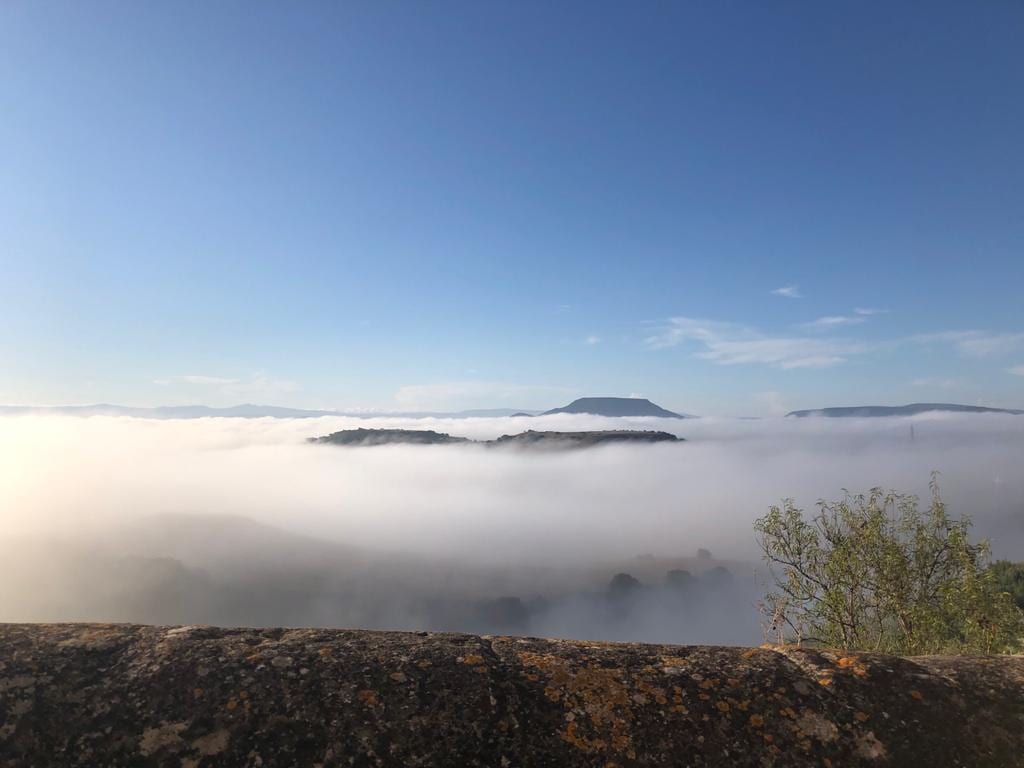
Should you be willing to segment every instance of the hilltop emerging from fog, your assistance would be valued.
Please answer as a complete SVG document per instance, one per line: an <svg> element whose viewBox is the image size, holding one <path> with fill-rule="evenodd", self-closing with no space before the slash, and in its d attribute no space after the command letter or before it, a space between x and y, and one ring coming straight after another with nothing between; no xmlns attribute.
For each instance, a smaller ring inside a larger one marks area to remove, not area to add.
<svg viewBox="0 0 1024 768"><path fill-rule="evenodd" d="M520 446L534 448L582 448L604 444L682 442L682 438L663 431L617 430L582 431L570 432L529 430L518 434L504 435L494 440L474 440L429 430L383 429L370 429L359 428L339 431L328 435L308 439L312 443L359 447L393 444L473 444L487 446Z"/></svg>

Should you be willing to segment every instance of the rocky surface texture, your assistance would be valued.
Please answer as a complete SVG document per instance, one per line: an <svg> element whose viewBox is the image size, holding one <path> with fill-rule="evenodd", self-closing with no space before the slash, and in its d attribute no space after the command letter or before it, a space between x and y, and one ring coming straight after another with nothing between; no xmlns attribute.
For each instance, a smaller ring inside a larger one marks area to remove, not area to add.
<svg viewBox="0 0 1024 768"><path fill-rule="evenodd" d="M752 648L633 645L443 634L291 629L264 630L114 625L0 625L0 766L170 766L574 766L1024 766L1024 658L899 658L770 647Z"/></svg>

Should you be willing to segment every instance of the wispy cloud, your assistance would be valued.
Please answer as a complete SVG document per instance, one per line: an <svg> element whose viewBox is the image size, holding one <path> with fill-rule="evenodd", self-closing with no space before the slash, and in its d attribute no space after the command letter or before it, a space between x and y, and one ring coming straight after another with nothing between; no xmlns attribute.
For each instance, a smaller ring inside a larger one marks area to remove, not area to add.
<svg viewBox="0 0 1024 768"><path fill-rule="evenodd" d="M776 391L754 392L753 399L767 414L775 416L784 415L787 411L782 395Z"/></svg>
<svg viewBox="0 0 1024 768"><path fill-rule="evenodd" d="M871 316L888 313L891 310L876 308L867 308L859 307L854 309L854 313L857 315L866 316Z"/></svg>
<svg viewBox="0 0 1024 768"><path fill-rule="evenodd" d="M1024 376L1024 365L1019 365L1013 367L1009 369L1009 372L1014 375L1020 376Z"/></svg>
<svg viewBox="0 0 1024 768"><path fill-rule="evenodd" d="M854 341L796 336L770 336L737 324L680 317L669 319L658 333L644 340L647 346L654 349L673 347L689 342L695 343L704 348L696 356L723 365L746 364L763 364L782 369L809 368L823 368L841 363L853 355L862 354L870 350L870 345Z"/></svg>
<svg viewBox="0 0 1024 768"><path fill-rule="evenodd" d="M827 330L839 327L854 325L858 325L866 322L866 317L858 315L834 315L832 316L824 316L810 322L802 324L801 327L813 330Z"/></svg>
<svg viewBox="0 0 1024 768"><path fill-rule="evenodd" d="M1024 332L1006 332L998 333L976 330L966 330L962 331L949 331L913 336L912 340L921 344L942 343L952 344L961 354L971 357L984 357L1008 355L1024 347Z"/></svg>
<svg viewBox="0 0 1024 768"><path fill-rule="evenodd" d="M782 297L795 299L804 297L797 285L788 285L772 290L771 293Z"/></svg>
<svg viewBox="0 0 1024 768"><path fill-rule="evenodd" d="M190 384L203 385L228 385L238 383L239 379L204 375L185 375L180 377L182 381Z"/></svg>
<svg viewBox="0 0 1024 768"><path fill-rule="evenodd" d="M584 344L589 345L596 345L602 343L602 338L598 336L594 335L589 335L584 340Z"/></svg>

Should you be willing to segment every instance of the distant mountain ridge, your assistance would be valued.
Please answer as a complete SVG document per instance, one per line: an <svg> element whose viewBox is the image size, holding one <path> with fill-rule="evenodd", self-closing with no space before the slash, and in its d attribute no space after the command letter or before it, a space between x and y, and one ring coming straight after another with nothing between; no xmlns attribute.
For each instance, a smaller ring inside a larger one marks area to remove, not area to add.
<svg viewBox="0 0 1024 768"><path fill-rule="evenodd" d="M649 416L667 418L687 418L682 415L663 408L644 398L598 397L585 397L575 400L566 406L545 411L541 416L560 414L586 414L613 417L636 417Z"/></svg>
<svg viewBox="0 0 1024 768"><path fill-rule="evenodd" d="M901 406L878 406L872 405L866 406L832 407L817 409L799 410L788 413L786 417L796 417L800 418L813 416L834 417L866 417L907 416L930 412L981 413L997 413L1019 415L1024 414L1024 410L1018 410L943 403L914 403Z"/></svg>

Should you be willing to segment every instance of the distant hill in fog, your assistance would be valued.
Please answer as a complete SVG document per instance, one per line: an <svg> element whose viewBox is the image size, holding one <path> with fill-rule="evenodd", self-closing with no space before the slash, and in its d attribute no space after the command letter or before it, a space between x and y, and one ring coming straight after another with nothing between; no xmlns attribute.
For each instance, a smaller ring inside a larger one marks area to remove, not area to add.
<svg viewBox="0 0 1024 768"><path fill-rule="evenodd" d="M575 400L566 406L546 411L540 415L569 414L587 414L611 417L638 417L645 416L679 418L687 418L682 415L663 408L643 398L597 397L586 397Z"/></svg>
<svg viewBox="0 0 1024 768"><path fill-rule="evenodd" d="M831 407L819 409L799 410L788 413L787 416L798 417L818 416L831 417L865 417L906 416L929 412L985 413L1024 414L1023 410L1016 410L943 403L916 403L902 406L871 406Z"/></svg>

